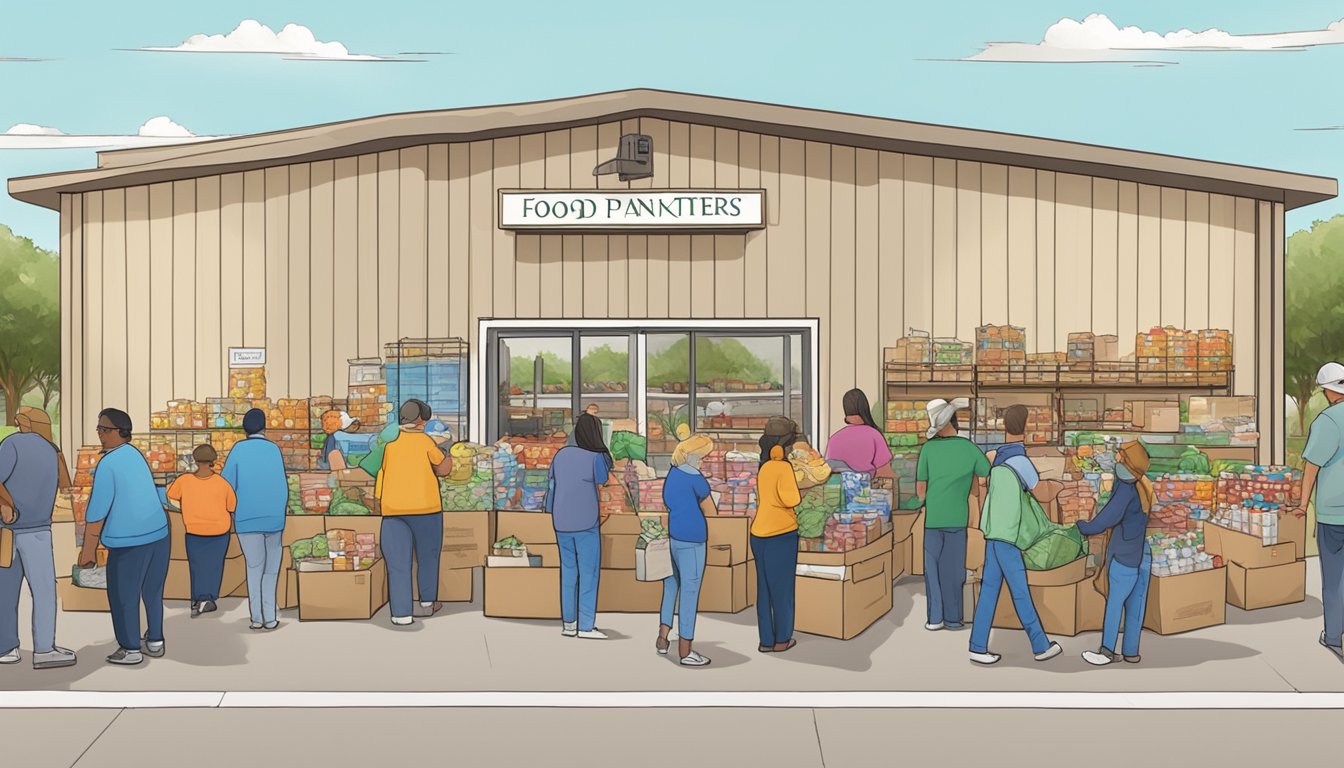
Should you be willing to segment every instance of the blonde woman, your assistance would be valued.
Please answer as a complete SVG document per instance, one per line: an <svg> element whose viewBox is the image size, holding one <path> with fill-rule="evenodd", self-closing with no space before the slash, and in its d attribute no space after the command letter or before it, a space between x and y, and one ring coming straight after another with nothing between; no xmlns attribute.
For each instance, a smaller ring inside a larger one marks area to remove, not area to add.
<svg viewBox="0 0 1344 768"><path fill-rule="evenodd" d="M672 468L664 484L663 497L668 513L673 575L665 580L656 650L666 656L671 646L669 635L672 629L674 609L678 617L678 655L682 666L699 667L708 665L711 661L692 649L700 588L706 565L707 527L705 516L718 514L710 493L710 487L700 470L701 462L715 447L709 438L699 434L692 435L685 424L677 427L677 436L681 442L676 446L672 458Z"/></svg>

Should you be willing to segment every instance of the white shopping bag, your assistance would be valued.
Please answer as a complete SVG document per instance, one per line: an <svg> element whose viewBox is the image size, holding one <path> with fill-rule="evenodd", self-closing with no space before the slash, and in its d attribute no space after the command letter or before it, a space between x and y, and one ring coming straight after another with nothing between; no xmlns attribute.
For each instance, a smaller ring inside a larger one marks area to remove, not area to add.
<svg viewBox="0 0 1344 768"><path fill-rule="evenodd" d="M636 580L641 581L661 581L673 575L672 561L670 551L670 539L658 539L651 542L647 542L644 547L636 549Z"/></svg>

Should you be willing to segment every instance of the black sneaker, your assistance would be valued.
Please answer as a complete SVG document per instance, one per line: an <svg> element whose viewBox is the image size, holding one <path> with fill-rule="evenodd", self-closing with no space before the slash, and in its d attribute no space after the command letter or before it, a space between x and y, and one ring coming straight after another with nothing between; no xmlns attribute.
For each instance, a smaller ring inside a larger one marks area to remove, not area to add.
<svg viewBox="0 0 1344 768"><path fill-rule="evenodd" d="M195 618L199 616L201 612L200 607L200 603L196 601L191 602L191 617Z"/></svg>
<svg viewBox="0 0 1344 768"><path fill-rule="evenodd" d="M212 600L207 600L202 603L199 610L200 614L205 614L215 612L217 611L217 604Z"/></svg>

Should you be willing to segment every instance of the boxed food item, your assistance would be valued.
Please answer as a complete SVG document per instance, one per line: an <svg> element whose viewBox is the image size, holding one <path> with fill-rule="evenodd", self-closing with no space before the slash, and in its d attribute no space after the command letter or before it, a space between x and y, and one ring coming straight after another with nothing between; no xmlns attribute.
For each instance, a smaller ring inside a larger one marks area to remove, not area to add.
<svg viewBox="0 0 1344 768"><path fill-rule="evenodd" d="M796 631L848 640L858 635L891 611L893 594L891 566L892 537L889 533L864 547L841 553L799 553L798 572L795 581L796 593Z"/></svg>
<svg viewBox="0 0 1344 768"><path fill-rule="evenodd" d="M895 346L886 348L884 352L884 358L886 363L902 363L925 364L932 362L932 353L933 345L929 332L910 328L906 336L898 339Z"/></svg>
<svg viewBox="0 0 1344 768"><path fill-rule="evenodd" d="M1184 574L1161 577L1151 576L1144 628L1162 635L1175 634L1220 625L1225 622L1227 586L1226 567L1221 567Z"/></svg>
<svg viewBox="0 0 1344 768"><path fill-rule="evenodd" d="M1299 560L1278 565L1247 568L1233 561L1227 563L1227 604L1246 610L1252 610L1298 603L1305 601L1306 573L1306 560Z"/></svg>
<svg viewBox="0 0 1344 768"><path fill-rule="evenodd" d="M999 381L1006 380L1009 374L1016 371L1020 377L1026 362L1026 332L1024 328L1008 325L1001 326L987 325L976 328L976 343L975 364L980 370L981 377L988 381Z"/></svg>
<svg viewBox="0 0 1344 768"><path fill-rule="evenodd" d="M318 620L365 620L373 617L388 601L386 562L377 558L368 569L357 570L307 571L299 568L299 617L301 621Z"/></svg>
<svg viewBox="0 0 1344 768"><path fill-rule="evenodd" d="M543 619L560 619L560 580L558 567L499 568L487 566L484 570L484 616L496 618Z"/></svg>

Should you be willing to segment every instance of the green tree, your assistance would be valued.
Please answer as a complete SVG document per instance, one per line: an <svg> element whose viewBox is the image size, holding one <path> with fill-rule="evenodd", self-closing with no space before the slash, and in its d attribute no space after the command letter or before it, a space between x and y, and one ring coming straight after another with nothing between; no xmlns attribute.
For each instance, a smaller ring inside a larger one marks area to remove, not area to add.
<svg viewBox="0 0 1344 768"><path fill-rule="evenodd" d="M546 350L541 356L543 360L543 385L569 387L572 379L571 365L569 360L563 360L557 355ZM534 377L534 357L513 357L510 362L510 384L530 392Z"/></svg>
<svg viewBox="0 0 1344 768"><path fill-rule="evenodd" d="M619 382L629 386L629 352L617 351L607 343L589 350L582 358L580 367L583 384L605 384L609 382Z"/></svg>
<svg viewBox="0 0 1344 768"><path fill-rule="evenodd" d="M1344 260L1344 214L1327 220L1315 222L1310 229L1294 233L1287 242L1285 293L1285 386L1296 407L1300 434L1305 434L1312 413L1311 400L1316 387L1315 377L1321 362L1344 356L1344 270L1339 269Z"/></svg>
<svg viewBox="0 0 1344 768"><path fill-rule="evenodd" d="M6 395L6 423L14 425L16 412L24 396L44 378L60 372L59 264L56 255L38 247L29 239L16 236L8 227L0 225L0 386Z"/></svg>

